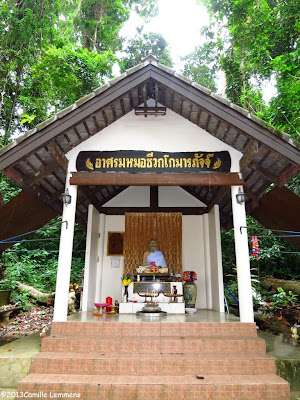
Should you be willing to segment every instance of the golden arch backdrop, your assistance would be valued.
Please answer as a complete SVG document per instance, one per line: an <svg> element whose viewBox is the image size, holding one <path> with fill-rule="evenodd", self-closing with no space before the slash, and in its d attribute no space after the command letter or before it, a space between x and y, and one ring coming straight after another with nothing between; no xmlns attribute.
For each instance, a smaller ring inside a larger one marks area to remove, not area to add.
<svg viewBox="0 0 300 400"><path fill-rule="evenodd" d="M156 239L158 250L162 251L165 257L169 271L169 273L182 273L182 213L125 213L125 228L124 251L124 273L135 273L138 266L142 265L143 254L149 248L149 243L152 238Z"/></svg>

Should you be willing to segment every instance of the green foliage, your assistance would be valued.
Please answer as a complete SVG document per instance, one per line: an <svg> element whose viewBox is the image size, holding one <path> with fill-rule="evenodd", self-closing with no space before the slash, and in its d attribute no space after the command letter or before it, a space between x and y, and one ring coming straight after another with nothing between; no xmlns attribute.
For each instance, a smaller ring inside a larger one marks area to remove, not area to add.
<svg viewBox="0 0 300 400"><path fill-rule="evenodd" d="M209 41L201 47L196 48L194 52L188 56L181 58L184 63L183 74L191 79L195 82L216 92L216 74L218 70L218 63L217 44L211 41Z"/></svg>
<svg viewBox="0 0 300 400"><path fill-rule="evenodd" d="M36 301L30 297L28 292L19 292L15 286L15 290L12 292L11 297L11 303L14 304L18 303L18 306L22 308L24 310L29 309L31 305L36 304Z"/></svg>
<svg viewBox="0 0 300 400"><path fill-rule="evenodd" d="M36 117L33 122L35 124L44 120L49 114L49 109L53 113L68 106L94 89L104 83L103 76L111 76L111 70L116 59L111 52L104 51L99 54L89 52L84 49L80 49L74 50L67 46L61 48L51 47L44 51L39 62L38 62L29 69L19 99L20 105L30 113L34 113ZM32 128L31 120L27 125Z"/></svg>
<svg viewBox="0 0 300 400"><path fill-rule="evenodd" d="M254 234L258 236L260 251L259 260L250 255L251 265L259 270L261 276L271 275L279 279L283 279L300 280L300 254L295 254L297 251L292 245L286 242L277 235L269 231L254 231L248 230L248 235ZM247 216L247 225L261 228L265 228L251 217ZM249 240L250 250L252 245Z"/></svg>
<svg viewBox="0 0 300 400"><path fill-rule="evenodd" d="M120 63L120 68L123 73L127 69L128 69L141 62L141 60L150 54L157 58L159 62L171 67L172 63L171 57L169 51L168 43L166 41L161 35L156 33L142 34L142 28L135 37L135 38L129 41L126 48L124 49L124 53L127 56L122 57Z"/></svg>
<svg viewBox="0 0 300 400"><path fill-rule="evenodd" d="M260 0L259 2L252 0L203 0L211 15L211 22L210 31L213 38L219 37L223 44L219 48L220 66L225 71L227 84L226 93L230 100L265 119L270 123L296 137L299 136L299 74L299 50L300 26L299 22L300 10L300 2L296 0L284 1ZM258 90L253 86L253 79L257 81L258 89L263 80L272 78L276 79L277 96L272 100L268 111L255 92Z"/></svg>
<svg viewBox="0 0 300 400"><path fill-rule="evenodd" d="M280 309L284 306L288 306L293 305L297 302L298 299L296 295L291 291L287 293L280 287L277 288L277 293L272 294L269 298L268 300L272 303L272 308L275 309Z"/></svg>
<svg viewBox="0 0 300 400"><path fill-rule="evenodd" d="M32 114L33 115L23 114L22 117L22 119L20 123L21 125L26 123L30 123L28 124L32 123L32 122L36 117L36 115Z"/></svg>
<svg viewBox="0 0 300 400"><path fill-rule="evenodd" d="M294 254L291 252L296 252L295 248L278 237L275 237L273 233L269 231L256 231L248 229L249 241L249 250L251 254L251 247L252 249L251 235L254 233L265 237L258 237L260 250L259 260L257 259L250 254L251 268L256 271L259 278L263 276L271 275L279 279L283 279L300 280L300 254ZM234 277L231 271L234 271L236 263L235 258L234 235L233 228L227 232L221 231L222 251L222 259L224 274L224 282L230 284ZM251 227L264 228L255 220L249 216L247 218L247 226Z"/></svg>
<svg viewBox="0 0 300 400"><path fill-rule="evenodd" d="M132 8L146 19L157 14L157 0L146 2L142 0L65 0L45 0L41 3L34 0L23 0L19 3L12 0L1 1L0 14L0 84L1 89L0 106L0 146L8 144L13 136L22 134L58 110L71 104L103 83L105 78L112 76L112 66L116 61L115 51L122 49L122 40L119 36L119 30L128 18Z"/></svg>
<svg viewBox="0 0 300 400"><path fill-rule="evenodd" d="M129 5L136 13L142 17L143 17L146 22L150 19L158 15L158 9L157 0L146 0L148 1L140 0L129 0Z"/></svg>
<svg viewBox="0 0 300 400"><path fill-rule="evenodd" d="M290 190L292 191L299 196L300 196L300 173L297 174L297 175L288 182L287 181L286 187Z"/></svg>
<svg viewBox="0 0 300 400"><path fill-rule="evenodd" d="M4 203L6 203L12 198L16 196L21 190L21 189L15 182L10 179L5 175L3 175L0 171L0 189L1 187L0 193L3 199ZM1 136L0 138L0 144L1 142Z"/></svg>
<svg viewBox="0 0 300 400"><path fill-rule="evenodd" d="M2 145L8 144L11 134L17 129L20 132L24 132L24 127L20 129L20 107L18 99L28 67L33 64L41 52L42 48L45 44L50 44L53 39L54 26L57 16L57 0L44 0L42 5L34 0L24 0L20 2L16 2L12 0L1 1L0 14L0 85L1 89L0 108L0 131L2 135Z"/></svg>
<svg viewBox="0 0 300 400"><path fill-rule="evenodd" d="M269 117L278 128L288 133L293 137L300 138L300 117L299 113L300 105L300 50L298 47L294 53L288 53L277 57L271 63L276 73L278 95L271 101L270 106Z"/></svg>
<svg viewBox="0 0 300 400"><path fill-rule="evenodd" d="M120 48L121 43L118 36L118 32L122 25L129 17L129 11L121 0L83 0L79 1L76 1L76 7L74 12L71 16L75 37L74 39L80 41L83 47L89 51L98 52L105 50L109 50L114 52Z"/></svg>
<svg viewBox="0 0 300 400"><path fill-rule="evenodd" d="M55 291L59 240L59 236L61 227L60 218L57 218L43 228L16 244L10 249L5 251L0 259L1 264L5 266L5 279L8 284L13 286L15 281L19 281L35 288L43 292L50 292ZM74 239L74 248L72 261L71 282L78 282L84 266L85 240L85 234L80 226L76 225Z"/></svg>

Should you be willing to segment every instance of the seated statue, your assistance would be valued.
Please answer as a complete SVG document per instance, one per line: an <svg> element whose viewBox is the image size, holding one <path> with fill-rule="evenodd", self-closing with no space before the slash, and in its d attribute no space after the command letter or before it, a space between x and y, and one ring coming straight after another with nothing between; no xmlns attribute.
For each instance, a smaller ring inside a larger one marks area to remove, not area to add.
<svg viewBox="0 0 300 400"><path fill-rule="evenodd" d="M150 268L151 263L154 262L157 268L158 267L163 267L163 268L167 267L167 265L163 254L161 251L157 250L157 243L155 239L151 239L149 245L149 251L146 251L143 256L143 261L142 265L146 266L146 267Z"/></svg>

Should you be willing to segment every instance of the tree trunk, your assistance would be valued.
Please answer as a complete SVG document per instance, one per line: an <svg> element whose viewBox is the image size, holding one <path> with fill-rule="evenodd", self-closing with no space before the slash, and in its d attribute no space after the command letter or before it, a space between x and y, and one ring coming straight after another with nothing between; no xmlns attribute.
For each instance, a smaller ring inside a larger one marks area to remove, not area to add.
<svg viewBox="0 0 300 400"><path fill-rule="evenodd" d="M20 290L23 291L28 292L29 295L40 303L43 304L49 305L53 304L54 300L55 292L49 293L44 293L28 285L20 283L21 282L15 282L17 283Z"/></svg>
<svg viewBox="0 0 300 400"><path fill-rule="evenodd" d="M277 290L278 287L281 287L285 292L292 291L295 295L300 295L300 283L299 281L285 280L275 278L271 276L267 276L269 277L262 278L262 282L264 283L270 288Z"/></svg>
<svg viewBox="0 0 300 400"><path fill-rule="evenodd" d="M29 296L36 300L40 303L49 306L49 305L53 305L55 296L55 292L49 293L44 293L28 285L20 283L21 282L15 282L19 285L18 286L21 291L28 292ZM69 292L68 308L68 312L71 313L75 313L77 312L75 306L76 300L76 296L74 291Z"/></svg>

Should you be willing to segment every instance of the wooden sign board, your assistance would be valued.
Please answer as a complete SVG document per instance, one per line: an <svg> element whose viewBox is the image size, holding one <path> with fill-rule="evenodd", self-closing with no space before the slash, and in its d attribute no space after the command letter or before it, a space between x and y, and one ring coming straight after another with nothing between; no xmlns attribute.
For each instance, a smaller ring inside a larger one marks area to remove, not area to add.
<svg viewBox="0 0 300 400"><path fill-rule="evenodd" d="M122 256L123 254L124 234L124 232L108 232L107 251L107 256Z"/></svg>
<svg viewBox="0 0 300 400"><path fill-rule="evenodd" d="M121 150L119 151L83 151L79 153L76 162L77 171L120 172L155 172L159 173L166 172L230 172L231 162L229 151L213 152L190 152L176 153L152 151L150 152L138 150Z"/></svg>

